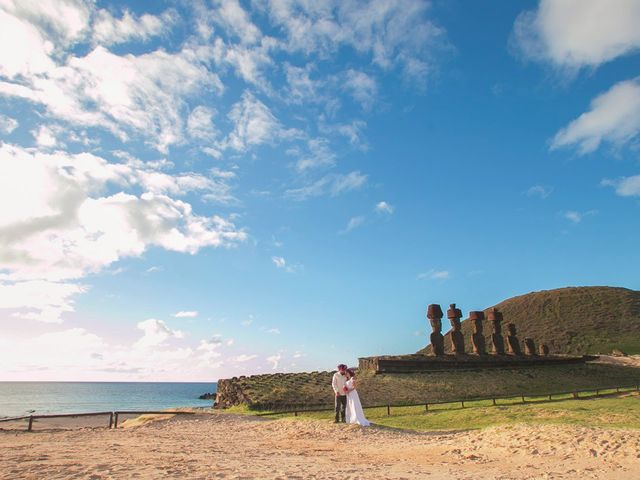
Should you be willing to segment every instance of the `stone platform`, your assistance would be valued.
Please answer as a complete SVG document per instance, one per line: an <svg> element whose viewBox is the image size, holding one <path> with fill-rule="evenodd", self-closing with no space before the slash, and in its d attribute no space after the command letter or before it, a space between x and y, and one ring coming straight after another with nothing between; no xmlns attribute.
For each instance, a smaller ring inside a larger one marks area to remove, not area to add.
<svg viewBox="0 0 640 480"><path fill-rule="evenodd" d="M580 364L597 359L597 356L587 356L550 355L542 356L490 355L468 355L464 354L435 356L415 354L413 355L387 356L364 357L359 359L359 369L381 373L406 373L451 370L468 370L494 368L508 368L529 367L574 364Z"/></svg>

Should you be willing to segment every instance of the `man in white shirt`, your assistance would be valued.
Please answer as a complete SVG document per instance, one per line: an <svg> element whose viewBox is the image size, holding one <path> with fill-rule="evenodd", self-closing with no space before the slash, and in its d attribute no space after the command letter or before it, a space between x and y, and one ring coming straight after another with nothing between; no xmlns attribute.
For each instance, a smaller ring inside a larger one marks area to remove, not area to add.
<svg viewBox="0 0 640 480"><path fill-rule="evenodd" d="M337 365L337 372L333 374L332 385L335 395L335 423L341 422L345 423L345 416L347 400L346 393L344 390L347 378L345 374L347 366L343 364Z"/></svg>

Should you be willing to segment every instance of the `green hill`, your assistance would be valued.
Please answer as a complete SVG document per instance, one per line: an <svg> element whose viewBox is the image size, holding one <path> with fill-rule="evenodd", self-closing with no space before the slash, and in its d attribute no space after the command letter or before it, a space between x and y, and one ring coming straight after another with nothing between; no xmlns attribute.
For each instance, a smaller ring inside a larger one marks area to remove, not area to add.
<svg viewBox="0 0 640 480"><path fill-rule="evenodd" d="M504 314L503 333L506 333L506 324L515 323L520 341L527 337L533 338L537 344L546 343L553 353L578 354L606 354L617 348L629 354L640 354L640 291L611 287L568 287L559 289L536 292L511 298L494 306ZM471 342L472 324L466 319L461 324L467 351L471 351ZM491 330L489 322L485 322L484 332L489 346ZM450 334L445 334L445 347L447 352L451 351ZM430 345L417 353L431 353ZM449 320L443 318L443 331ZM449 305L441 305L445 311Z"/></svg>

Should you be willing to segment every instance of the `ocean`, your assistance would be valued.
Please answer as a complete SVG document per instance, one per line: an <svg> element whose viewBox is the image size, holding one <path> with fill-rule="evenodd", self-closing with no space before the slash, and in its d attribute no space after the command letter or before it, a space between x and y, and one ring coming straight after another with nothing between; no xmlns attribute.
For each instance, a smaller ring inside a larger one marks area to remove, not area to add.
<svg viewBox="0 0 640 480"><path fill-rule="evenodd" d="M115 382L0 382L0 417L20 416L34 412L39 414L56 413L78 413L123 410L152 410L179 407L206 407L212 405L212 400L199 400L200 394L216 392L216 383L161 383Z"/></svg>

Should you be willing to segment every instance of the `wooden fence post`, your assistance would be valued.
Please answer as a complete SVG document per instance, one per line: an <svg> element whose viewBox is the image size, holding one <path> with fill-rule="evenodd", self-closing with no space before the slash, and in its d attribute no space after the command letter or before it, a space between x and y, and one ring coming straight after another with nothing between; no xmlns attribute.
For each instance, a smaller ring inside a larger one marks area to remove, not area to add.
<svg viewBox="0 0 640 480"><path fill-rule="evenodd" d="M425 411L428 411L429 409L428 403L426 403L425 406Z"/></svg>
<svg viewBox="0 0 640 480"><path fill-rule="evenodd" d="M497 399L493 398L492 399L493 406L496 406L496 400Z"/></svg>
<svg viewBox="0 0 640 480"><path fill-rule="evenodd" d="M465 408L464 404L464 400L461 401L462 408Z"/></svg>
<svg viewBox="0 0 640 480"><path fill-rule="evenodd" d="M118 425L118 412L115 412L114 415L114 428L117 429Z"/></svg>
<svg viewBox="0 0 640 480"><path fill-rule="evenodd" d="M30 432L32 431L33 421L33 416L32 414L29 418L28 429L29 433Z"/></svg>
<svg viewBox="0 0 640 480"><path fill-rule="evenodd" d="M114 415L112 411L110 414L109 421L109 427L107 428L111 429L113 425L113 419Z"/></svg>
<svg viewBox="0 0 640 480"><path fill-rule="evenodd" d="M522 400L523 405L525 402L525 396L523 395L521 396Z"/></svg>
<svg viewBox="0 0 640 480"><path fill-rule="evenodd" d="M552 395L550 393L548 397L549 401L553 400L552 399Z"/></svg>
<svg viewBox="0 0 640 480"><path fill-rule="evenodd" d="M387 405L387 415L390 416L390 405Z"/></svg>

